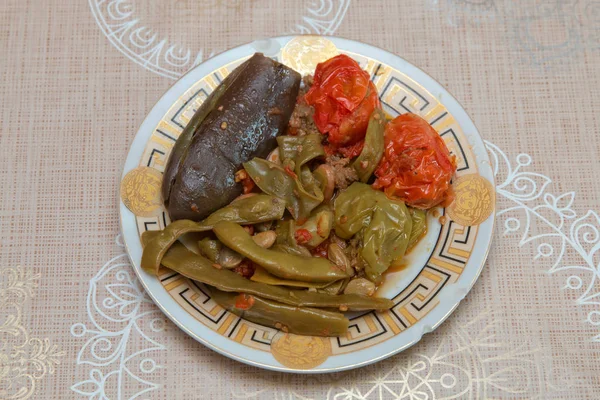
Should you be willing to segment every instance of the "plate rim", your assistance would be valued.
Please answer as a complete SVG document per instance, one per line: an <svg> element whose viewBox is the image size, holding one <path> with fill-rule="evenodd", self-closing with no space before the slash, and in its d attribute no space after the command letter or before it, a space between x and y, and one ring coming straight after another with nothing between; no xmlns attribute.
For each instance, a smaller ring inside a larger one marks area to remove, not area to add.
<svg viewBox="0 0 600 400"><path fill-rule="evenodd" d="M134 260L127 233L132 228L125 225L125 217L135 217L125 206L119 197L119 220L127 255L140 283L148 295L163 313L180 329L200 343L222 355L245 364L273 371L304 374L314 374L346 371L376 363L406 350L419 342L425 334L434 331L457 309L459 305L470 292L480 276L487 261L493 240L496 220L496 196L492 213L489 217L489 231L487 245L477 270L472 272L472 279L460 288L460 292L455 293L454 304L430 326L425 323L427 315L410 327L417 328L421 325L422 330L412 329L413 336L408 342L386 353L354 364L325 368L300 369L268 364L229 351L229 347L239 347L243 350L258 351L236 343L227 338L227 348L219 347L197 333L172 313L172 310L161 302L146 280L146 274ZM445 100L439 102L449 109L448 102L452 103L474 130L471 134L479 143L469 143L474 147L481 144L488 163L490 159L483 139L473 120L460 102L440 83L418 66L391 52L377 46L347 38L322 35L284 35L248 42L224 51L198 65L186 73L171 85L158 99L140 124L130 145L124 164L121 179L139 163L139 157L133 157L133 147L141 142L146 127L160 112L161 118L173 104L162 105L172 92L187 91L191 86L180 87L198 69L214 70L229 62L227 55L241 51L255 43L267 40L275 40L284 44L297 37L321 37L340 45L344 51L372 57L356 50L356 47L363 47L386 57L377 59L397 69L400 64L417 70L421 76L406 75L425 88L434 97L439 100L440 94L444 94ZM167 297L180 309L175 311L187 313L157 281ZM460 280L460 276L457 281L441 290L438 296L457 286ZM489 164L490 174L486 175L495 190L495 178ZM439 93L435 94L433 88L423 86L423 79L430 86L437 86ZM139 240L136 224L134 222L135 237ZM153 125L149 130L150 136L154 129ZM456 111L451 111L452 116L456 116ZM381 346L388 341L374 345ZM438 304L432 311L442 306ZM136 163L131 167L132 161Z"/></svg>

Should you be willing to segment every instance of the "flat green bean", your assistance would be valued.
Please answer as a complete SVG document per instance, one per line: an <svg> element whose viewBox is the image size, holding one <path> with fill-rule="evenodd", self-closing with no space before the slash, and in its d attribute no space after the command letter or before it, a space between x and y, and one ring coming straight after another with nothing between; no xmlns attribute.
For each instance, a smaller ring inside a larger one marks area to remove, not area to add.
<svg viewBox="0 0 600 400"><path fill-rule="evenodd" d="M385 115L381 109L375 109L370 118L365 138L364 146L361 152L352 165L356 172L361 182L366 183L374 172L382 157L384 152L384 133L386 120Z"/></svg>
<svg viewBox="0 0 600 400"><path fill-rule="evenodd" d="M408 210L412 220L412 228L407 249L410 249L417 244L422 237L426 234L427 230L427 214L425 210L408 207Z"/></svg>
<svg viewBox="0 0 600 400"><path fill-rule="evenodd" d="M218 240L214 240L209 238L204 238L198 242L198 247L200 251L201 255L207 258L213 262L216 262L222 247L222 244Z"/></svg>
<svg viewBox="0 0 600 400"><path fill-rule="evenodd" d="M222 221L230 221L243 224L251 224L268 221L281 219L285 211L285 205L281 200L275 197L267 195L257 195L233 201L227 206L214 212L204 220L200 222L196 222L189 220L180 220L174 221L153 238L153 242L148 245L143 253L141 263L142 268L149 272L159 270L161 260L168 248L184 234L210 231L215 223Z"/></svg>
<svg viewBox="0 0 600 400"><path fill-rule="evenodd" d="M234 272L226 269L216 269L211 261L190 251L182 243L176 243L168 249L160 264L188 278L217 288L222 291L244 293L256 295L290 305L299 307L344 308L355 311L372 310L385 310L393 307L393 303L390 299L363 296L353 294L336 296L302 290L297 290L274 286L249 280ZM143 232L142 243L148 245L156 237L157 231Z"/></svg>
<svg viewBox="0 0 600 400"><path fill-rule="evenodd" d="M271 274L261 267L257 267L254 273L250 279L253 281L278 286L285 286L303 288L323 288L331 284L328 282L323 283L307 282L298 281L292 280L288 280L280 278Z"/></svg>
<svg viewBox="0 0 600 400"><path fill-rule="evenodd" d="M286 169L281 166L259 158L255 158L243 164L244 168L256 184L263 192L277 197L285 201L286 207L295 220L307 218L312 210L322 203L324 197L322 192L317 185L313 185L312 191L307 191L297 174L290 169Z"/></svg>
<svg viewBox="0 0 600 400"><path fill-rule="evenodd" d="M303 257L292 254L279 252L275 250L265 249L259 246L253 241L251 236L239 225L231 222L220 222L213 227L213 231L221 242L226 246L256 263L264 268L272 274L281 278L309 282L332 282L349 276L346 271L325 259L316 257Z"/></svg>
<svg viewBox="0 0 600 400"><path fill-rule="evenodd" d="M228 293L214 289L211 290L212 298L222 307L244 319L260 324L283 330L283 331L301 335L318 336L341 336L347 332L349 321L343 314L319 309L295 307L251 295Z"/></svg>

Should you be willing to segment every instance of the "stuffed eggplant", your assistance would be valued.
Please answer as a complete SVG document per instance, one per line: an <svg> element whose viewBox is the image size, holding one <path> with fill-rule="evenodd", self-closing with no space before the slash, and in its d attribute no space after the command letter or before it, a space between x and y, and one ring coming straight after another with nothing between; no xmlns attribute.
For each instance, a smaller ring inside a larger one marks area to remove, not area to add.
<svg viewBox="0 0 600 400"><path fill-rule="evenodd" d="M256 157L265 157L276 145L276 137L285 131L296 102L301 78L297 72L261 54L257 53L233 71L211 94L197 111L178 139L173 149L164 173L162 192L166 207L172 220L187 219L198 221L204 219L212 212L225 206L242 193L242 184L236 182L235 173L242 168L242 164Z"/></svg>

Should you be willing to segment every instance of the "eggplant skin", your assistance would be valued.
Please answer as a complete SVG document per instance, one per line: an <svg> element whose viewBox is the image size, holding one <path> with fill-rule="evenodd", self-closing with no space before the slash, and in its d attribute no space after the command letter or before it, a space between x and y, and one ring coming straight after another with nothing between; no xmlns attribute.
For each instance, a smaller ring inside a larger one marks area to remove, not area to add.
<svg viewBox="0 0 600 400"><path fill-rule="evenodd" d="M257 52L232 72L211 94L197 111L178 139L172 151L163 176L162 193L171 220L187 219L199 221L218 209L225 206L242 193L242 185L234 181L234 173L242 168L242 164L255 157L265 158L276 145L276 137L285 131L296 102L301 78L299 73Z"/></svg>

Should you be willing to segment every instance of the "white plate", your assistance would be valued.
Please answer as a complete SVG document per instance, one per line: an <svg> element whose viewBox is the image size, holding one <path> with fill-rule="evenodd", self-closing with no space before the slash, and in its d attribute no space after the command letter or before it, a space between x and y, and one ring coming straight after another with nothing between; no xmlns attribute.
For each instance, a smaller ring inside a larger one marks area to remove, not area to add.
<svg viewBox="0 0 600 400"><path fill-rule="evenodd" d="M474 284L484 265L492 238L495 198L492 168L482 140L475 126L459 103L439 84L421 70L397 56L375 47L354 41L331 37L300 36L274 38L241 46L218 55L193 69L172 86L153 108L140 127L130 149L122 176L141 178L128 180L127 190L122 189L121 197L137 212L137 216L121 201L120 208L122 229L130 258L138 277L153 300L174 323L198 341L224 355L248 364L279 371L317 373L346 370L369 364L398 353L419 341L422 335L438 327L458 305ZM162 271L158 279L139 268L142 250L139 236L142 231L161 229L170 222L162 206L144 205L155 210L148 214L143 214L144 204L132 205L131 193L158 191L162 171L175 140L199 104L236 65L258 50L305 73L312 72L316 64L340 52L354 57L371 75L386 111L393 116L410 111L423 116L439 132L458 161L458 171L453 183L458 198L448 210L440 210L444 224L430 216L427 236L409 255L406 269L388 275L378 294L395 300L395 307L384 313L371 312L354 315L346 338L324 338L291 335L243 320L223 310L211 300L202 287L168 270Z"/></svg>

